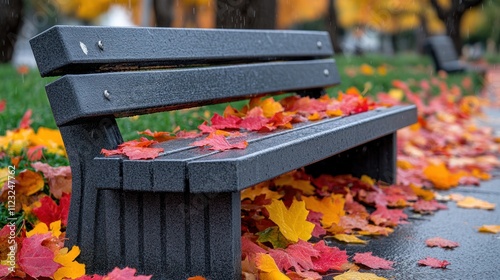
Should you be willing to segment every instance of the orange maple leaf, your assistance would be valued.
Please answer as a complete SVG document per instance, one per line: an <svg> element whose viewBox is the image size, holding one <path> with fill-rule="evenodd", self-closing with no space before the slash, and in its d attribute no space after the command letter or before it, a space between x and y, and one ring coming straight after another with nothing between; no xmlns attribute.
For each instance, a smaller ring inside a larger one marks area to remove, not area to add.
<svg viewBox="0 0 500 280"><path fill-rule="evenodd" d="M313 211L322 213L323 215L321 220L324 227L330 227L334 224L338 224L340 222L340 218L345 215L344 207L345 201L342 195L333 195L329 197L325 197L320 200L314 197L302 197L306 204L306 208Z"/></svg>
<svg viewBox="0 0 500 280"><path fill-rule="evenodd" d="M449 189L458 185L460 178L465 174L459 173L451 173L444 163L438 164L432 164L428 166L424 170L424 174L427 179L432 182L435 188L445 190Z"/></svg>

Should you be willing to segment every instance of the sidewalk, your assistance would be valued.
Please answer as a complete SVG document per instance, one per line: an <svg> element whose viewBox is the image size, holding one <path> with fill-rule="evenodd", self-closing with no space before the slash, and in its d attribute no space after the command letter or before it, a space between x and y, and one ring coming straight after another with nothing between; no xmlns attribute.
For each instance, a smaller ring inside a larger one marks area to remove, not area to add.
<svg viewBox="0 0 500 280"><path fill-rule="evenodd" d="M447 202L448 210L441 210L430 216L419 216L409 212L409 224L398 226L393 234L386 237L372 240L361 248L356 245L347 245L343 248L351 255L362 250L363 252L372 251L373 255L381 257L395 262L393 270L373 270L367 271L389 279L414 279L425 280L444 279L448 280L462 279L473 280L477 279L488 280L500 280L500 234L479 233L476 229L485 224L500 224L500 169L493 174L493 180L481 183L480 187L468 186L462 186L440 194L458 193L475 197L496 204L496 209L492 211L483 210L458 208L455 202ZM497 135L500 135L500 66L490 68L487 74L488 83L483 95L491 100L492 106L484 110L487 116L477 121L483 125L488 125L493 127ZM460 246L452 250L426 247L425 240L434 237L440 237L458 242ZM434 269L417 265L417 261L427 257L432 257L451 262L447 269Z"/></svg>

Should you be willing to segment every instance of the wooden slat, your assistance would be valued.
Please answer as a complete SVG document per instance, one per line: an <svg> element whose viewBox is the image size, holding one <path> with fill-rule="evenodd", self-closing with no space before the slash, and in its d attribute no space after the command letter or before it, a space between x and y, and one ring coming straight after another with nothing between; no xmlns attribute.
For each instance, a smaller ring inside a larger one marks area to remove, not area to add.
<svg viewBox="0 0 500 280"><path fill-rule="evenodd" d="M192 68L177 70L143 71L78 75L67 75L48 85L46 89L56 122L60 126L74 121L110 115L121 117L197 106L236 100L269 93L316 88L322 88L340 83L340 78L333 59L322 59L314 61L295 61L260 63L231 66Z"/></svg>
<svg viewBox="0 0 500 280"><path fill-rule="evenodd" d="M164 28L127 28L107 27L55 26L33 38L30 42L40 71L42 76L54 76L71 73L82 73L101 72L142 68L154 68L160 66L172 65L205 64L215 62L278 60L319 57L329 57L333 55L330 39L327 32L309 31L265 30L186 29Z"/></svg>

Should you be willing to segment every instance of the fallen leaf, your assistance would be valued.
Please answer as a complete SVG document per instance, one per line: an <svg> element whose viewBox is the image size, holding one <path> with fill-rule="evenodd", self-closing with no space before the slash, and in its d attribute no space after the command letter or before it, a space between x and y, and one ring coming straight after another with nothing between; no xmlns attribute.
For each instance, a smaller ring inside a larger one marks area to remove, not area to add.
<svg viewBox="0 0 500 280"><path fill-rule="evenodd" d="M424 259L418 261L418 264L424 266L429 266L433 268L446 268L446 267L451 264L447 261L445 260L441 260L434 258L428 257Z"/></svg>
<svg viewBox="0 0 500 280"><path fill-rule="evenodd" d="M241 118L238 117L233 115L229 115L225 117L219 115L219 114L215 113L214 114L211 120L211 127L217 130L218 129L238 129L240 128Z"/></svg>
<svg viewBox="0 0 500 280"><path fill-rule="evenodd" d="M322 220L321 218L322 223L325 228L330 227L334 224L338 224L340 222L340 218L345 215L344 208L345 200L342 195L332 195L329 197L325 197L320 200L314 197L301 197L306 204L306 208L313 211L322 213L323 215Z"/></svg>
<svg viewBox="0 0 500 280"><path fill-rule="evenodd" d="M33 277L50 277L60 268L60 264L54 262L54 252L42 245L43 241L51 237L51 233L44 234L37 234L23 239L21 248L19 252L18 263L25 273L26 273Z"/></svg>
<svg viewBox="0 0 500 280"><path fill-rule="evenodd" d="M6 102L7 104L6 100L0 100L0 113L1 113L5 110L6 106Z"/></svg>
<svg viewBox="0 0 500 280"><path fill-rule="evenodd" d="M27 129L31 127L32 119L31 121L32 111L31 109L28 109L23 116L20 122L19 127L19 128L23 129Z"/></svg>
<svg viewBox="0 0 500 280"><path fill-rule="evenodd" d="M159 142L162 142L171 140L176 139L176 136L174 135L175 131L173 132L151 132L150 128L145 130L137 133L141 135L146 135L151 137L155 140Z"/></svg>
<svg viewBox="0 0 500 280"><path fill-rule="evenodd" d="M289 280L290 278L288 277L279 270L274 260L270 255L266 254L257 254L255 262L257 267L260 271L259 275L261 280Z"/></svg>
<svg viewBox="0 0 500 280"><path fill-rule="evenodd" d="M459 174L451 173L444 163L434 165L430 165L424 169L424 174L428 180L432 182L435 188L445 190L449 189L458 185L461 176L463 175Z"/></svg>
<svg viewBox="0 0 500 280"><path fill-rule="evenodd" d="M487 210L491 210L495 209L495 204L491 203L469 196L468 196L463 199L457 202L457 206L463 208L469 208L467 209L475 208Z"/></svg>
<svg viewBox="0 0 500 280"><path fill-rule="evenodd" d="M353 258L353 259L355 263L364 265L372 269L384 269L388 270L393 269L392 265L395 263L393 261L389 261L382 258L378 257L372 255L372 252L367 252L365 253L356 253Z"/></svg>
<svg viewBox="0 0 500 280"><path fill-rule="evenodd" d="M421 199L420 199L415 203L413 205L413 211L420 213L426 214L435 212L435 211L449 208L445 205L440 203L435 200L431 200L429 201Z"/></svg>
<svg viewBox="0 0 500 280"><path fill-rule="evenodd" d="M430 238L425 241L426 245L429 247L433 247L450 248L454 248L459 246L459 243L452 241L439 237L433 237L435 238Z"/></svg>
<svg viewBox="0 0 500 280"><path fill-rule="evenodd" d="M60 199L64 193L70 194L72 191L72 177L71 168L68 166L53 167L45 163L35 162L30 165L38 172L43 172L44 176L48 181L50 192L55 198Z"/></svg>
<svg viewBox="0 0 500 280"><path fill-rule="evenodd" d="M479 232L488 233L493 233L495 234L500 232L500 225L484 225L479 228Z"/></svg>
<svg viewBox="0 0 500 280"><path fill-rule="evenodd" d="M289 209L287 209L281 200L273 200L272 204L265 206L269 213L269 218L276 224L277 224L282 234L289 240L293 242L297 242L301 239L306 241L310 239L312 235L311 234L315 226L313 223L307 221L308 211L306 210L304 201L298 201L294 199Z"/></svg>
<svg viewBox="0 0 500 280"><path fill-rule="evenodd" d="M265 243L268 242L272 244L273 248L285 248L291 243L282 234L277 226L273 227L269 227L263 231L256 233L260 237L256 240L261 243Z"/></svg>
<svg viewBox="0 0 500 280"><path fill-rule="evenodd" d="M232 149L244 149L248 146L248 142L246 141L241 141L234 143L229 143L227 139L224 136L218 135L214 133L210 133L206 138L198 141L193 142L191 145L200 147L207 146L211 150L215 150L222 151Z"/></svg>
<svg viewBox="0 0 500 280"><path fill-rule="evenodd" d="M48 226L53 222L61 220L63 225L67 225L68 214L69 210L70 200L70 195L64 193L59 202L58 206L53 199L49 196L45 196L40 199L41 206L33 209L32 212L40 221L44 223Z"/></svg>
<svg viewBox="0 0 500 280"><path fill-rule="evenodd" d="M344 234L336 234L332 237L340 241L348 243L359 244L367 244L368 242L368 241L360 239L354 235Z"/></svg>
<svg viewBox="0 0 500 280"><path fill-rule="evenodd" d="M354 271L349 271L339 275L332 278L335 280L387 280L386 278L380 277L375 274L371 273L365 273Z"/></svg>
<svg viewBox="0 0 500 280"><path fill-rule="evenodd" d="M62 265L54 274L53 278L56 280L60 280L68 278L75 279L84 275L85 273L85 265L77 262L75 259L80 253L80 250L78 246L73 246L69 252L67 248L63 248L57 252L54 258L54 261Z"/></svg>
<svg viewBox="0 0 500 280"><path fill-rule="evenodd" d="M347 254L345 250L341 250L336 247L330 247L325 244L324 240L321 241L314 245L314 247L319 253L319 257L313 257L312 259L314 266L314 270L321 273L325 273L330 270L334 270L341 271L344 265L348 263L348 258Z"/></svg>
<svg viewBox="0 0 500 280"><path fill-rule="evenodd" d="M206 280L206 278L201 276L196 276L192 277L190 277L186 280Z"/></svg>
<svg viewBox="0 0 500 280"><path fill-rule="evenodd" d="M136 272L136 269L126 267L122 269L116 268L106 276L103 277L103 280L150 280L152 276L135 276Z"/></svg>
<svg viewBox="0 0 500 280"><path fill-rule="evenodd" d="M44 234L49 232L49 228L45 223L41 222L36 225L31 231L26 232L26 237L30 237L36 234ZM53 237L58 237L61 235L61 230L60 232L61 226L61 222L59 219L58 221L52 222L50 225L50 231Z"/></svg>
<svg viewBox="0 0 500 280"><path fill-rule="evenodd" d="M16 177L18 184L16 184L16 194L23 194L27 196L33 195L42 189L45 183L43 178L40 174L35 172L31 170L24 170L19 173Z"/></svg>

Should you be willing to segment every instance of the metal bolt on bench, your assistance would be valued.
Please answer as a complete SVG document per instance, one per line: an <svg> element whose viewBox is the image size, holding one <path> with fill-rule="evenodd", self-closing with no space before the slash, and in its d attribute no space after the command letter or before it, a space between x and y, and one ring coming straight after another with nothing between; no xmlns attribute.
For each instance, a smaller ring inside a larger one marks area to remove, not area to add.
<svg viewBox="0 0 500 280"><path fill-rule="evenodd" d="M68 245L79 245L82 252L79 260L86 264L88 273L107 273L115 267L133 267L143 274L154 274L153 279L185 279L190 276L202 275L210 279L239 279L241 272L241 249L240 190L298 168L306 167L311 174L334 173L366 174L390 183L395 180L396 130L416 122L416 106L399 106L371 111L351 116L298 124L292 129L249 135L247 149L216 152L190 146L193 140L175 140L159 144L166 150L165 154L153 160L131 160L119 156L105 157L99 154L102 148L113 149L123 141L114 118L185 108L286 92L297 92L314 96L320 95L323 89L340 82L327 32L258 30L227 30L56 26L32 38L31 44L42 76L63 76L45 87L56 122L62 134L73 174L73 191L67 233Z"/></svg>

